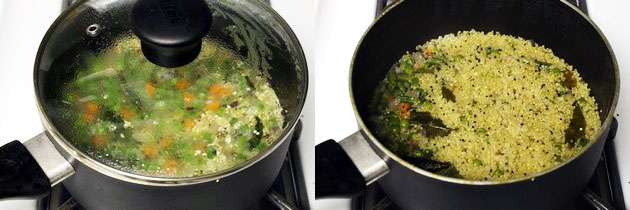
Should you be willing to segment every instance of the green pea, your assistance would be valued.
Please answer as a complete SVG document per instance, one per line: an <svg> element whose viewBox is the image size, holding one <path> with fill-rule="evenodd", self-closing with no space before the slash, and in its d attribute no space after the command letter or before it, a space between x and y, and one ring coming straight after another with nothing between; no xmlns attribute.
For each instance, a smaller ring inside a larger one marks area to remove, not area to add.
<svg viewBox="0 0 630 210"><path fill-rule="evenodd" d="M453 57L456 62L459 62L464 59L464 56L462 55L456 55Z"/></svg>
<svg viewBox="0 0 630 210"><path fill-rule="evenodd" d="M224 107L220 107L218 110L217 114L220 116L225 116L226 112L226 108Z"/></svg>
<svg viewBox="0 0 630 210"><path fill-rule="evenodd" d="M431 110L433 106L433 104L431 102L427 101L426 101L422 104L422 108L425 110Z"/></svg>
<svg viewBox="0 0 630 210"><path fill-rule="evenodd" d="M505 172L501 169L496 169L496 170L493 175L494 177L498 177L503 176Z"/></svg>
<svg viewBox="0 0 630 210"><path fill-rule="evenodd" d="M256 103L256 108L259 110L263 110L265 107L263 103L259 102Z"/></svg>
<svg viewBox="0 0 630 210"><path fill-rule="evenodd" d="M160 168L159 164L152 162L147 161L143 161L142 163L141 161L139 165L141 169L149 171L156 171L160 169Z"/></svg>
<svg viewBox="0 0 630 210"><path fill-rule="evenodd" d="M476 134L482 136L486 134L487 132L488 131L484 128L479 128L475 129Z"/></svg>
<svg viewBox="0 0 630 210"><path fill-rule="evenodd" d="M243 161L247 159L247 156L241 153L237 153L236 155L236 159L239 161Z"/></svg>
<svg viewBox="0 0 630 210"><path fill-rule="evenodd" d="M271 117L269 120L269 121L271 125L271 127L278 126L280 126L278 121L275 117Z"/></svg>
<svg viewBox="0 0 630 210"><path fill-rule="evenodd" d="M201 135L203 136L201 137L205 140L206 140L207 143L212 143L213 141L213 136L209 133L205 133Z"/></svg>
<svg viewBox="0 0 630 210"><path fill-rule="evenodd" d="M557 68L552 68L551 71L552 74L557 75L561 73L561 70Z"/></svg>
<svg viewBox="0 0 630 210"><path fill-rule="evenodd" d="M416 157L422 158L429 159L434 155L434 152L432 150L419 148L416 148L412 150L412 154L415 158Z"/></svg>
<svg viewBox="0 0 630 210"><path fill-rule="evenodd" d="M235 125L238 121L239 120L235 118L231 118L229 122L231 126Z"/></svg>
<svg viewBox="0 0 630 210"><path fill-rule="evenodd" d="M400 121L400 126L403 128L407 128L409 125L409 121L405 119L404 119Z"/></svg>
<svg viewBox="0 0 630 210"><path fill-rule="evenodd" d="M263 142L262 142L255 148L259 151L262 151L269 146L265 143Z"/></svg>
<svg viewBox="0 0 630 210"><path fill-rule="evenodd" d="M477 166L481 166L482 164L481 160L477 159L474 159L473 161L473 165Z"/></svg>
<svg viewBox="0 0 630 210"><path fill-rule="evenodd" d="M582 98L578 99L578 102L581 104L586 104L587 102L587 101L584 97L580 97Z"/></svg>
<svg viewBox="0 0 630 210"><path fill-rule="evenodd" d="M212 148L214 147L209 147L206 153L206 154L209 159L214 159L212 158L216 157L217 153L216 149Z"/></svg>
<svg viewBox="0 0 630 210"><path fill-rule="evenodd" d="M468 121L466 117L467 116L460 116L460 122L465 125L468 125Z"/></svg>

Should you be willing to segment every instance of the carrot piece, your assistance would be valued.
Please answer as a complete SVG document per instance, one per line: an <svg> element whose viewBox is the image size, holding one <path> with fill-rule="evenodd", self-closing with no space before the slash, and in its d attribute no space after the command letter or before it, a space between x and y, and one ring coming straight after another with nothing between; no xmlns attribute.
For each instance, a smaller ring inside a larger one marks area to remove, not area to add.
<svg viewBox="0 0 630 210"><path fill-rule="evenodd" d="M93 137L91 142L94 147L98 149L104 148L107 144L108 143L107 139L103 136L99 135Z"/></svg>
<svg viewBox="0 0 630 210"><path fill-rule="evenodd" d="M404 119L408 119L406 120L410 119L410 112L404 112L406 113L401 113L401 118Z"/></svg>
<svg viewBox="0 0 630 210"><path fill-rule="evenodd" d="M232 91L230 88L221 86L221 85L216 83L212 85L211 86L208 91L208 92L211 96L218 97L232 96Z"/></svg>
<svg viewBox="0 0 630 210"><path fill-rule="evenodd" d="M414 69L418 70L423 68L424 67L424 63L420 62L418 62L414 64Z"/></svg>
<svg viewBox="0 0 630 210"><path fill-rule="evenodd" d="M165 160L162 165L163 171L169 174L172 174L176 172L179 165L178 161L177 160L169 159L167 160Z"/></svg>
<svg viewBox="0 0 630 210"><path fill-rule="evenodd" d="M152 83L148 83L145 85L145 89L148 95L149 94L150 96L154 96L155 94L155 87Z"/></svg>
<svg viewBox="0 0 630 210"><path fill-rule="evenodd" d="M431 49L427 49L426 54L425 52L426 56L428 56L429 57L434 55L435 54Z"/></svg>
<svg viewBox="0 0 630 210"><path fill-rule="evenodd" d="M193 120L191 119L187 119L182 123L184 123L184 127L188 129L192 129L196 124L197 123Z"/></svg>
<svg viewBox="0 0 630 210"><path fill-rule="evenodd" d="M135 115L135 113L130 111L126 108L124 108L121 112L121 113L123 120L127 121L131 121L132 119Z"/></svg>
<svg viewBox="0 0 630 210"><path fill-rule="evenodd" d="M85 122L90 122L94 120L98 115L100 108L98 104L89 102L84 105L83 111L81 114L81 119Z"/></svg>
<svg viewBox="0 0 630 210"><path fill-rule="evenodd" d="M212 84L208 91L209 94L213 96L218 96L220 93L222 88L220 84L214 83L216 84Z"/></svg>
<svg viewBox="0 0 630 210"><path fill-rule="evenodd" d="M411 107L411 105L407 103L402 103L400 106L400 110L402 114L403 112L403 114L408 112Z"/></svg>
<svg viewBox="0 0 630 210"><path fill-rule="evenodd" d="M144 144L143 144L141 149L143 153L146 157L153 158L157 156L158 152L158 147L154 144L150 144L146 143Z"/></svg>
<svg viewBox="0 0 630 210"><path fill-rule="evenodd" d="M181 80L177 80L176 85L177 89L181 91L184 90L190 86L190 84L187 80L183 79L179 79Z"/></svg>
<svg viewBox="0 0 630 210"><path fill-rule="evenodd" d="M93 114L94 114L98 113L100 109L98 104L94 103L87 103L85 107L85 109L86 113Z"/></svg>
<svg viewBox="0 0 630 210"><path fill-rule="evenodd" d="M217 112L220 106L220 104L214 100L211 103L207 104L206 103L205 109L209 111Z"/></svg>
<svg viewBox="0 0 630 210"><path fill-rule="evenodd" d="M172 139L169 137L163 137L159 142L158 144L160 149L164 149L169 148L172 144Z"/></svg>
<svg viewBox="0 0 630 210"><path fill-rule="evenodd" d="M96 117L96 116L97 115L88 113L84 113L81 115L81 119L85 122L89 122L93 121Z"/></svg>
<svg viewBox="0 0 630 210"><path fill-rule="evenodd" d="M186 92L185 94L184 92L183 100L185 105L191 105L193 101L194 97L193 95L188 92Z"/></svg>
<svg viewBox="0 0 630 210"><path fill-rule="evenodd" d="M224 88L222 94L222 96L231 96L232 94L232 90L229 88Z"/></svg>

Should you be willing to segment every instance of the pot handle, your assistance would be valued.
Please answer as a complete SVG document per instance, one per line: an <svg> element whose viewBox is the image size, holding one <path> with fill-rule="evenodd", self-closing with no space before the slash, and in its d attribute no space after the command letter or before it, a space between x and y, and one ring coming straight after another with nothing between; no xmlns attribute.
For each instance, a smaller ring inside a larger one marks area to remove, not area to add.
<svg viewBox="0 0 630 210"><path fill-rule="evenodd" d="M0 187L0 199L12 197L39 197L45 195L51 189L51 185L46 175L23 144L16 140L0 147Z"/></svg>
<svg viewBox="0 0 630 210"><path fill-rule="evenodd" d="M360 131L358 131L338 143L331 139L321 143L316 146L315 164L316 166L316 198L337 197L353 197L362 194L366 186L381 178L389 172L387 165L369 145L363 136Z"/></svg>
<svg viewBox="0 0 630 210"><path fill-rule="evenodd" d="M74 170L70 164L54 147L48 138L45 133L41 133L23 144L17 140L0 147L0 199L13 198L38 198L48 194L52 186L73 174Z"/></svg>

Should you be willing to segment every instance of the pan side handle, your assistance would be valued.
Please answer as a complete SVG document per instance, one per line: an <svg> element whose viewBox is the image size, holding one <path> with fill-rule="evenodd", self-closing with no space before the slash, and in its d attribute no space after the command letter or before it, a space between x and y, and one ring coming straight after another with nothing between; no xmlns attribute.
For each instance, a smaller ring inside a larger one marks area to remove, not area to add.
<svg viewBox="0 0 630 210"><path fill-rule="evenodd" d="M359 130L338 143L331 139L317 145L315 161L316 167L316 198L337 197L353 197L362 194L367 186L389 173L389 169L386 164L369 145Z"/></svg>
<svg viewBox="0 0 630 210"><path fill-rule="evenodd" d="M43 196L49 192L51 188L50 182L46 175L26 148L21 142L15 140L1 147L0 148L0 199L15 197L21 197L19 198L30 197L37 198Z"/></svg>
<svg viewBox="0 0 630 210"><path fill-rule="evenodd" d="M19 141L13 141L0 147L0 199L15 198L38 198L48 194L52 186L60 182L74 173L74 170L70 164L55 148L48 138L45 133L41 133L23 144Z"/></svg>

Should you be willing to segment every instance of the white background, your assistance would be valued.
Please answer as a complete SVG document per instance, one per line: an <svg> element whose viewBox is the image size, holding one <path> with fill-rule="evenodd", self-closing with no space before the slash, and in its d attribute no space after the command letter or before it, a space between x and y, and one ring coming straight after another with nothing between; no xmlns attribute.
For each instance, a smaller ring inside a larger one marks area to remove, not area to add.
<svg viewBox="0 0 630 210"><path fill-rule="evenodd" d="M47 29L61 11L61 1L41 0L0 0L0 129L0 145L13 140L19 140L24 141L38 134L43 131L36 106L33 82L33 69L36 53L40 42ZM0 209L23 210L35 209L35 201L28 200L22 201L0 201Z"/></svg>

